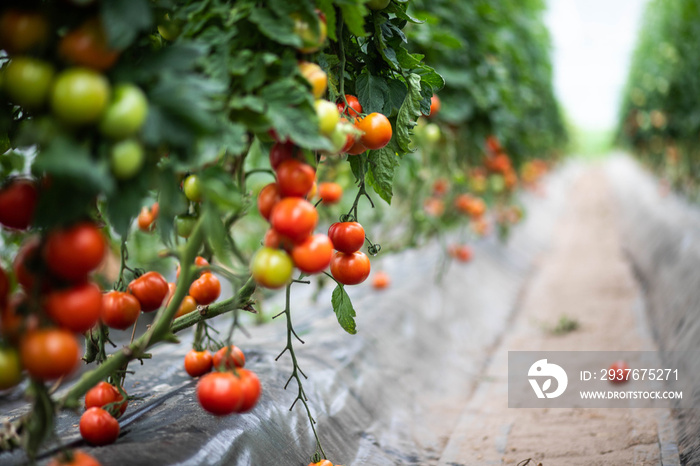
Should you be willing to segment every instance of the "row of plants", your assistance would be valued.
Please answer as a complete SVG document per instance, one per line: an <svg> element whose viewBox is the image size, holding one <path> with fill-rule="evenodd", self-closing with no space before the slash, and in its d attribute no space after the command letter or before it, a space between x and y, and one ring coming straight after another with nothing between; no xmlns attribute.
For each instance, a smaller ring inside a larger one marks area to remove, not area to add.
<svg viewBox="0 0 700 466"><path fill-rule="evenodd" d="M486 235L495 221L502 235L523 216L513 194L520 184L533 188L546 169L565 137L552 92L541 2L479 1L457 6L449 2L403 2L394 0L200 1L139 0L7 1L0 11L0 168L4 180L0 192L1 253L0 284L0 391L22 385L32 404L29 412L0 429L0 451L21 447L32 460L51 436L60 410L86 408L77 427L88 444L103 445L116 442L130 398L124 387L133 361L148 364L152 345L179 343L178 333L193 327L193 347L184 360L185 372L198 379L197 398L203 409L217 417L252 410L264 390L252 367L245 367L245 340L239 337L243 314L259 312L267 290L285 289L285 309L274 317L286 318L287 338L279 358L288 354L298 402L308 416L316 443L311 462L328 464L295 352L299 340L292 324L292 288L316 280L335 284L330 305L344 331L356 334L356 313L346 288L364 282L370 274L372 256L417 245L458 225L469 226L475 235ZM61 449L54 464L100 464L86 453ZM472 253L465 244L454 244L444 249L455 258L468 261ZM113 349L109 332L131 332L126 346ZM221 299L221 279L229 282L234 293ZM377 275L376 287L388 287L389 277ZM454 8L464 9L463 21L455 19ZM138 334L138 319L151 322ZM83 363L80 377L67 383ZM60 397L55 390L68 384Z"/></svg>

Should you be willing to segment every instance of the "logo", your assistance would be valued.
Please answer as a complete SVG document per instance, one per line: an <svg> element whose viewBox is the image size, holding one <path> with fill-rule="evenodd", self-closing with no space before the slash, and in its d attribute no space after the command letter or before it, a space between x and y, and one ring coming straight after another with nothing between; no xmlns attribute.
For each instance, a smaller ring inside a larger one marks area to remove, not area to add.
<svg viewBox="0 0 700 466"><path fill-rule="evenodd" d="M528 377L547 377L541 387L536 378L531 378L528 379L538 398L555 398L560 396L566 389L568 382L568 378L566 373L563 368L555 364L548 363L546 359L542 359L535 362L530 368L528 372ZM557 385L556 390L549 392L552 384L552 379L557 380Z"/></svg>

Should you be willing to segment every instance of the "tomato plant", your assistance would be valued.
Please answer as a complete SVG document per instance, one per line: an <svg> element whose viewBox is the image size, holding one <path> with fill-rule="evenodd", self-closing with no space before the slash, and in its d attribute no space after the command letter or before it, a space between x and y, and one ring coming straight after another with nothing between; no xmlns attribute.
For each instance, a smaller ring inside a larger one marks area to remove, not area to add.
<svg viewBox="0 0 700 466"><path fill-rule="evenodd" d="M198 377L207 373L210 372L213 366L213 361L211 353L207 350L203 351L197 351L193 349L187 353L184 359L184 366L187 373L192 377Z"/></svg>
<svg viewBox="0 0 700 466"><path fill-rule="evenodd" d="M118 421L107 411L98 407L89 407L83 414L80 420L79 427L81 436L89 443L96 446L101 446L110 444L115 442L119 435L120 431L120 427Z"/></svg>
<svg viewBox="0 0 700 466"><path fill-rule="evenodd" d="M93 407L104 408L121 416L127 409L128 402L116 387L104 381L101 381L87 392L85 396L85 409L87 410ZM111 408L106 406L112 404Z"/></svg>
<svg viewBox="0 0 700 466"><path fill-rule="evenodd" d="M137 298L129 293L113 290L102 296L102 305L100 315L102 322L109 327L121 330L124 330L132 326L138 318L141 311L141 305Z"/></svg>
<svg viewBox="0 0 700 466"><path fill-rule="evenodd" d="M392 137L393 131L390 122L386 116L375 112L357 120L356 127L364 133L360 138L360 142L368 149L375 150L383 148L388 144Z"/></svg>

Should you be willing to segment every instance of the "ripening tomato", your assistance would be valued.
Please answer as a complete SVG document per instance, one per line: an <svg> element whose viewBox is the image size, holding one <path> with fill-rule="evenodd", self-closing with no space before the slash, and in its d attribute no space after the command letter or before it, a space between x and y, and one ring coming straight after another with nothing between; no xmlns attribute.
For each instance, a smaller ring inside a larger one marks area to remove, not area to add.
<svg viewBox="0 0 700 466"><path fill-rule="evenodd" d="M290 16L294 22L294 32L302 40L302 46L297 49L303 53L314 53L321 49L325 43L327 36L327 27L325 15L319 14L318 19L317 28L313 28L311 24L298 13L294 13Z"/></svg>
<svg viewBox="0 0 700 466"><path fill-rule="evenodd" d="M19 384L22 379L22 368L19 354L15 348L9 347L0 347L0 391L11 388Z"/></svg>
<svg viewBox="0 0 700 466"><path fill-rule="evenodd" d="M200 305L207 305L213 303L219 296L221 292L221 287L219 279L213 274L209 272L204 273L192 283L189 289L189 295Z"/></svg>
<svg viewBox="0 0 700 466"><path fill-rule="evenodd" d="M267 288L274 289L280 288L286 285L291 280L294 266L293 262L288 253L282 250L265 247L261 247L255 254L251 260L250 268L252 276L258 284Z"/></svg>
<svg viewBox="0 0 700 466"><path fill-rule="evenodd" d="M134 296L128 293L114 290L109 292L102 296L102 307L100 316L103 323L109 327L121 330L124 330L132 326L136 321L141 311L141 304Z"/></svg>
<svg viewBox="0 0 700 466"><path fill-rule="evenodd" d="M155 226L155 222L157 218L159 210L159 206L156 201L150 208L146 206L142 207L137 219L138 225L140 230L148 232L152 230Z"/></svg>
<svg viewBox="0 0 700 466"><path fill-rule="evenodd" d="M331 102L323 99L319 99L314 102L314 106L319 122L319 129L322 134L327 135L331 135L336 126L340 120L340 115L337 106Z"/></svg>
<svg viewBox="0 0 700 466"><path fill-rule="evenodd" d="M91 445L100 446L108 445L114 443L118 438L120 431L120 427L118 422L107 410L97 407L91 407L84 412L80 419L79 428L81 436Z"/></svg>
<svg viewBox="0 0 700 466"><path fill-rule="evenodd" d="M282 143L278 142L271 147L269 157L270 165L273 170L277 170L277 169L281 163L290 159L294 159L302 161L304 160L303 152L295 145L289 142Z"/></svg>
<svg viewBox="0 0 700 466"><path fill-rule="evenodd" d="M129 292L133 294L140 303L141 307L144 312L151 312L159 309L169 292L168 284L164 277L159 273L154 271L150 271L133 280L128 286Z"/></svg>
<svg viewBox="0 0 700 466"><path fill-rule="evenodd" d="M321 272L327 268L333 256L333 244L327 235L321 234L315 234L310 236L302 242L294 246L291 253L294 263L299 270L307 274L313 274Z"/></svg>
<svg viewBox="0 0 700 466"><path fill-rule="evenodd" d="M502 152L502 147L498 138L494 135L491 135L487 137L486 142L486 146L489 152L493 153L491 154L496 154Z"/></svg>
<svg viewBox="0 0 700 466"><path fill-rule="evenodd" d="M201 256L197 256L195 259L194 264L197 268L204 268L209 266L210 264L205 258ZM179 278L181 267L180 269L180 264L177 264L176 273L176 278ZM204 273L208 272L208 269L200 272L200 275ZM174 292L174 283L173 285L173 290L170 290Z"/></svg>
<svg viewBox="0 0 700 466"><path fill-rule="evenodd" d="M197 309L198 304L195 299L191 296L188 295L183 298L174 317L174 318L178 318L193 312Z"/></svg>
<svg viewBox="0 0 700 466"><path fill-rule="evenodd" d="M106 240L101 232L94 223L86 221L78 223L66 228L54 230L49 233L44 248L44 258L49 269L56 276L66 280L75 281L82 280L102 262L106 248Z"/></svg>
<svg viewBox="0 0 700 466"><path fill-rule="evenodd" d="M48 464L48 466L101 466L101 463L96 459L90 455L80 450L75 450L68 452L63 452L53 458Z"/></svg>
<svg viewBox="0 0 700 466"><path fill-rule="evenodd" d="M431 98L430 112L428 116L431 118L435 117L439 112L441 107L441 102L439 98L435 93Z"/></svg>
<svg viewBox="0 0 700 466"><path fill-rule="evenodd" d="M243 394L240 379L233 374L228 372L211 372L201 377L197 385L197 397L199 402L203 409L215 415L227 415L236 412L240 407L243 400L242 396Z"/></svg>
<svg viewBox="0 0 700 466"><path fill-rule="evenodd" d="M70 68L63 71L56 77L51 93L51 107L54 114L62 121L70 125L82 125L96 122L100 117L107 106L109 100L110 90L109 82L104 76L93 70L85 68Z"/></svg>
<svg viewBox="0 0 700 466"><path fill-rule="evenodd" d="M358 117L363 111L362 107L357 97L353 95L345 94L345 98L347 101L349 108L345 113L345 102L341 99L336 103L338 110L341 114L346 114L354 118Z"/></svg>
<svg viewBox="0 0 700 466"><path fill-rule="evenodd" d="M343 189L338 183L332 182L323 182L318 185L319 196L324 204L330 205L339 202L342 197L343 193Z"/></svg>
<svg viewBox="0 0 700 466"><path fill-rule="evenodd" d="M281 197L305 197L311 189L315 180L315 170L308 164L297 160L291 159L281 163L276 170L277 180L277 184L279 191Z"/></svg>
<svg viewBox="0 0 700 466"><path fill-rule="evenodd" d="M241 368L245 366L245 355L238 347L234 345L226 346L219 349L213 356L213 365L216 370L231 370L235 368Z"/></svg>
<svg viewBox="0 0 700 466"><path fill-rule="evenodd" d="M279 201L281 198L279 187L277 183L273 182L265 186L259 193L257 201L258 209L262 217L268 221L273 208Z"/></svg>
<svg viewBox="0 0 700 466"><path fill-rule="evenodd" d="M187 373L192 377L197 377L210 372L213 366L213 359L211 354L208 350L202 351L197 351L193 349L186 354L184 361L184 366Z"/></svg>
<svg viewBox="0 0 700 466"><path fill-rule="evenodd" d="M313 205L302 198L282 198L273 208L270 217L270 221L273 228L281 234L296 242L302 241L312 233L318 222L318 213Z"/></svg>
<svg viewBox="0 0 700 466"><path fill-rule="evenodd" d="M43 306L48 316L59 326L77 333L83 333L90 329L98 322L102 308L102 294L98 286L93 283L86 282L67 289L53 290L44 298Z"/></svg>
<svg viewBox="0 0 700 466"><path fill-rule="evenodd" d="M123 415L128 405L128 399L124 401L124 397L116 387L105 381L101 381L87 392L85 396L85 409L89 409L93 407L103 408L119 416ZM120 403L112 405L108 410L105 406L112 403Z"/></svg>
<svg viewBox="0 0 700 466"><path fill-rule="evenodd" d="M372 281L372 286L376 289L385 289L390 285L391 281L389 275L385 272L379 271L374 274Z"/></svg>
<svg viewBox="0 0 700 466"><path fill-rule="evenodd" d="M369 258L363 253L358 251L353 253L336 252L332 258L330 266L333 277L339 282L345 285L355 285L364 282L370 274L370 263Z"/></svg>
<svg viewBox="0 0 700 466"><path fill-rule="evenodd" d="M347 145L344 149L345 152L350 155L358 155L363 153L367 151L369 149L363 145L361 141L362 140L357 139L359 140L353 142L352 147L351 145L348 149Z"/></svg>
<svg viewBox="0 0 700 466"><path fill-rule="evenodd" d="M315 463L311 463L307 466L334 466L333 463L328 460L321 460L321 461Z"/></svg>
<svg viewBox="0 0 700 466"><path fill-rule="evenodd" d="M32 377L38 380L54 380L72 373L76 368L80 360L80 347L73 333L66 329L52 328L30 330L23 336L20 342L20 357L23 366Z"/></svg>
<svg viewBox="0 0 700 466"><path fill-rule="evenodd" d="M52 85L55 71L51 64L42 60L33 58L20 56L12 59L4 69L3 82L3 88L12 102L23 107L31 109L40 108L47 99Z"/></svg>
<svg viewBox="0 0 700 466"><path fill-rule="evenodd" d="M79 27L67 33L59 42L58 51L61 58L72 65L84 66L90 68L100 71L105 71L111 68L116 62L120 54L119 50L109 49L107 42L107 38L100 19L98 18L93 18L88 20Z"/></svg>
<svg viewBox="0 0 700 466"><path fill-rule="evenodd" d="M300 61L298 64L298 69L301 74L311 86L312 93L316 99L321 98L326 91L328 79L326 74L318 64L305 61Z"/></svg>
<svg viewBox="0 0 700 466"><path fill-rule="evenodd" d="M334 249L349 254L358 251L363 245L365 241L365 231L361 224L357 222L338 222L331 225L328 232L328 236L333 244Z"/></svg>
<svg viewBox="0 0 700 466"><path fill-rule="evenodd" d="M30 225L34 215L38 197L38 191L35 183L31 180L19 178L15 178L6 184L0 191L0 224L8 228L23 230L27 229Z"/></svg>
<svg viewBox="0 0 700 466"><path fill-rule="evenodd" d="M11 55L26 52L34 48L40 47L47 41L49 33L49 27L48 22L44 15L38 12L15 9L6 9L0 17L0 47L6 51Z"/></svg>
<svg viewBox="0 0 700 466"><path fill-rule="evenodd" d="M367 149L374 150L380 149L386 146L391 139L393 133L391 124L386 116L380 113L374 113L370 114L363 118L357 120L355 126L365 133L361 136L360 141Z"/></svg>
<svg viewBox="0 0 700 466"><path fill-rule="evenodd" d="M255 373L246 369L237 369L237 375L240 381L242 392L242 402L236 412L243 413L251 410L257 403L262 391L260 380Z"/></svg>

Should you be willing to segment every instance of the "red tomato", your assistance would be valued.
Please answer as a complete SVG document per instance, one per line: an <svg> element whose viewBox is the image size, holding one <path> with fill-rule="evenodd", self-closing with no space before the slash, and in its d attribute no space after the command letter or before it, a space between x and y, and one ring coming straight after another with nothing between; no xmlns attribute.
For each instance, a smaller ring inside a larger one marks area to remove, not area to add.
<svg viewBox="0 0 700 466"><path fill-rule="evenodd" d="M83 333L90 329L98 322L102 308L102 294L98 286L93 283L86 282L67 289L54 290L45 297L43 304L47 314L57 325L77 333Z"/></svg>
<svg viewBox="0 0 700 466"><path fill-rule="evenodd" d="M44 248L44 257L50 271L58 277L72 281L82 280L101 263L105 254L106 244L104 236L93 222L81 222L64 229L56 230L49 233Z"/></svg>
<svg viewBox="0 0 700 466"><path fill-rule="evenodd" d="M328 232L328 235L335 249L348 254L358 251L363 245L365 241L365 232L361 224L357 222L338 222L331 225Z"/></svg>
<svg viewBox="0 0 700 466"><path fill-rule="evenodd" d="M343 193L343 189L338 183L332 182L321 182L318 187L319 196L322 200L323 204L334 204L340 201L342 197Z"/></svg>
<svg viewBox="0 0 700 466"><path fill-rule="evenodd" d="M20 342L20 355L23 366L32 377L38 380L54 380L72 373L76 368L80 360L80 347L73 333L65 329L50 328L30 331L24 335Z"/></svg>
<svg viewBox="0 0 700 466"><path fill-rule="evenodd" d="M281 197L305 197L311 189L315 180L315 170L309 165L303 162L296 160L288 160L281 163L276 170L277 179L277 183Z"/></svg>
<svg viewBox="0 0 700 466"><path fill-rule="evenodd" d="M346 114L354 118L358 117L362 113L363 109L356 96L346 94L345 97L348 103L349 109ZM342 99L337 102L337 106L338 110L341 114L345 114L345 104Z"/></svg>
<svg viewBox="0 0 700 466"><path fill-rule="evenodd" d="M393 132L391 124L386 116L376 112L370 114L363 118L357 120L355 126L360 130L364 132L360 139L361 144L368 149L373 150L381 149L387 145L391 139Z"/></svg>
<svg viewBox="0 0 700 466"><path fill-rule="evenodd" d="M102 303L101 318L103 323L109 327L121 330L124 330L132 326L136 321L141 311L141 305L137 298L127 292L111 291L102 296Z"/></svg>
<svg viewBox="0 0 700 466"><path fill-rule="evenodd" d="M220 349L213 355L213 366L217 369L226 369L241 368L245 366L245 355L236 345L231 345Z"/></svg>
<svg viewBox="0 0 700 466"><path fill-rule="evenodd" d="M207 267L210 265L208 261L203 257L198 255L195 259L194 263L196 267L202 268ZM180 274L180 264L177 264L176 274L176 278L179 278ZM200 273L200 277L202 273L207 273L208 272L204 271ZM173 289L170 291L174 292L174 285L173 283Z"/></svg>
<svg viewBox="0 0 700 466"><path fill-rule="evenodd" d="M257 203L259 212L264 219L269 220L270 215L273 208L281 199L280 190L278 184L273 182L265 186L259 193Z"/></svg>
<svg viewBox="0 0 700 466"><path fill-rule="evenodd" d="M278 232L272 228L269 228L266 233L263 240L263 245L269 248L277 249L280 248L284 249L287 251L291 251L294 245L294 243L288 238L282 235Z"/></svg>
<svg viewBox="0 0 700 466"><path fill-rule="evenodd" d="M384 289L389 286L391 281L389 275L383 271L379 271L374 274L372 282L372 286L376 289Z"/></svg>
<svg viewBox="0 0 700 466"><path fill-rule="evenodd" d="M99 18L94 18L88 20L78 28L67 33L61 40L58 47L59 54L66 62L76 65L85 66L100 71L104 71L110 69L115 63L120 55L119 51L109 48L107 44L107 38Z"/></svg>
<svg viewBox="0 0 700 466"><path fill-rule="evenodd" d="M0 17L0 48L4 49L10 54L19 54L30 50L45 43L48 38L49 32L49 27L48 22L44 16L38 12L15 9L6 9Z"/></svg>
<svg viewBox="0 0 700 466"><path fill-rule="evenodd" d="M120 427L118 421L107 411L98 407L91 407L84 412L80 420L79 427L81 436L91 445L100 446L111 444L117 440L120 432Z"/></svg>
<svg viewBox="0 0 700 466"><path fill-rule="evenodd" d="M85 396L85 409L96 407L106 409L105 406L112 403L122 403L112 405L109 410L110 411L121 416L125 411L128 404L128 400L125 401L123 396L116 387L104 381L101 381L87 392Z"/></svg>
<svg viewBox="0 0 700 466"><path fill-rule="evenodd" d="M348 148L347 149L347 144L344 150L345 152L350 155L358 155L363 153L367 151L369 149L363 145L361 141L362 140L358 140L353 143L353 145Z"/></svg>
<svg viewBox="0 0 700 466"><path fill-rule="evenodd" d="M302 241L312 233L318 222L318 213L312 204L302 198L283 198L276 204L272 210L270 218L272 227L281 234L289 238L295 243Z"/></svg>
<svg viewBox="0 0 700 466"><path fill-rule="evenodd" d="M467 262L471 260L472 256L472 250L469 246L465 245L451 245L448 250L449 254L456 259L462 262Z"/></svg>
<svg viewBox="0 0 700 466"><path fill-rule="evenodd" d="M292 143L288 142L277 142L271 147L269 156L270 164L273 170L276 170L282 162L292 159L303 161L304 157L302 151Z"/></svg>
<svg viewBox="0 0 700 466"><path fill-rule="evenodd" d="M197 377L210 372L213 366L213 359L211 353L208 351L197 351L193 349L187 353L184 359L184 366L187 373L192 377Z"/></svg>
<svg viewBox="0 0 700 466"><path fill-rule="evenodd" d="M136 298L140 302L143 312L151 312L159 309L164 300L168 296L169 290L168 283L160 273L153 271L149 271L140 277L134 280L128 285L128 289Z"/></svg>
<svg viewBox="0 0 700 466"><path fill-rule="evenodd" d="M0 224L8 228L23 230L27 229L30 225L33 218L38 197L37 187L33 181L25 179L13 179L0 190Z"/></svg>
<svg viewBox="0 0 700 466"><path fill-rule="evenodd" d="M237 374L240 380L242 391L242 402L237 411L239 413L250 411L256 404L261 394L262 388L258 377L254 372L244 369L238 369Z"/></svg>
<svg viewBox="0 0 700 466"><path fill-rule="evenodd" d="M197 395L199 402L203 409L215 415L227 415L236 412L240 407L243 401L243 392L240 379L233 374L228 372L213 372L202 376L197 385Z"/></svg>
<svg viewBox="0 0 700 466"><path fill-rule="evenodd" d="M431 118L436 116L439 112L441 107L441 102L439 98L435 93L431 98L430 112L427 116L431 117Z"/></svg>
<svg viewBox="0 0 700 466"><path fill-rule="evenodd" d="M339 282L345 285L355 285L364 282L370 274L370 262L368 257L360 251L349 254L341 252L336 252L331 261L330 267L332 276Z"/></svg>
<svg viewBox="0 0 700 466"><path fill-rule="evenodd" d="M315 234L310 236L302 242L295 245L291 252L292 258L297 268L301 271L308 274L313 274L321 272L327 268L333 256L333 244L327 235L321 234Z"/></svg>
<svg viewBox="0 0 700 466"><path fill-rule="evenodd" d="M212 273L208 272L203 274L190 285L189 292L190 296L200 305L207 305L214 302L219 296L221 292L221 287L219 279Z"/></svg>
<svg viewBox="0 0 700 466"><path fill-rule="evenodd" d="M67 453L62 453L54 457L48 464L48 466L102 466L95 458L80 450L75 450Z"/></svg>

